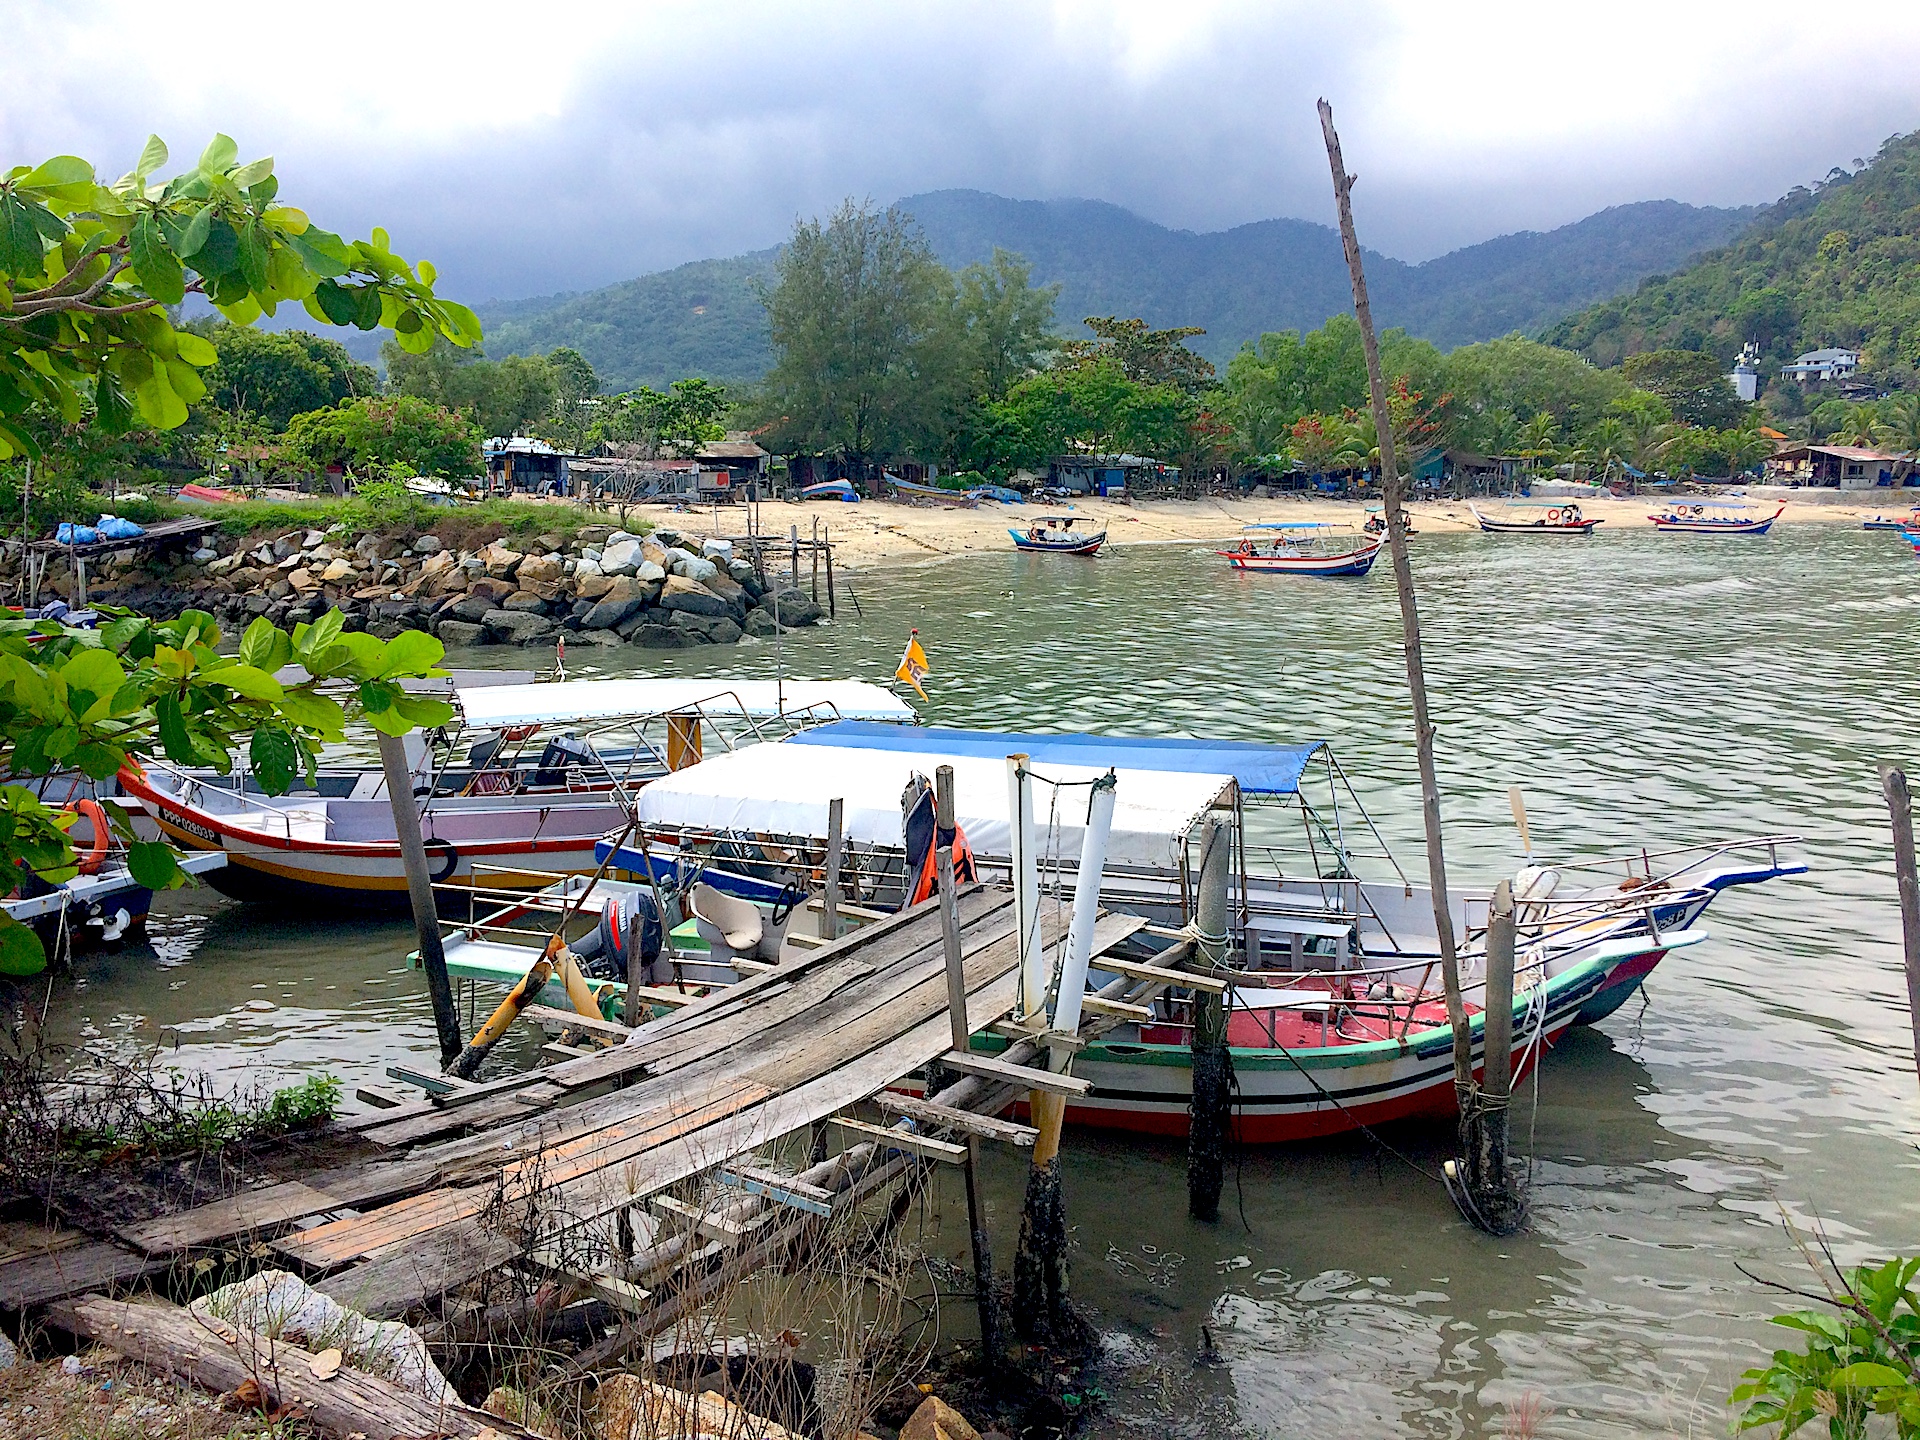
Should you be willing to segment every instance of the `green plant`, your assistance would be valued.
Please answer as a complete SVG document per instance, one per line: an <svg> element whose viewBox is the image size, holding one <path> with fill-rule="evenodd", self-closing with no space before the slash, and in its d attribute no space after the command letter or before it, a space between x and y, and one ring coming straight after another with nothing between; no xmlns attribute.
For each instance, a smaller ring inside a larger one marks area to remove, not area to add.
<svg viewBox="0 0 1920 1440"><path fill-rule="evenodd" d="M1805 1333L1803 1350L1775 1350L1770 1365L1745 1371L1729 1402L1744 1407L1737 1421L1738 1432L1776 1423L1783 1438L1824 1416L1831 1440L1864 1440L1872 1416L1888 1417L1899 1440L1920 1438L1920 1299L1914 1284L1920 1273L1920 1258L1896 1258L1876 1266L1860 1266L1844 1271L1827 1256L1825 1270L1817 1266L1826 1295L1794 1291L1827 1307L1776 1316L1771 1323Z"/></svg>

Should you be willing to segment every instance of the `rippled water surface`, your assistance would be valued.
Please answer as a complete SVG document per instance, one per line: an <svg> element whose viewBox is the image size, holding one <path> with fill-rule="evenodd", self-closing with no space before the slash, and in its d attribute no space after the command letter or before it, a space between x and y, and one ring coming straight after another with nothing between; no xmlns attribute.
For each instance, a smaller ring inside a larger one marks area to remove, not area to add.
<svg viewBox="0 0 1920 1440"><path fill-rule="evenodd" d="M1636 1003L1552 1054L1516 1141L1538 1159L1531 1232L1496 1243L1465 1228L1432 1178L1445 1138L1407 1127L1388 1132L1395 1154L1360 1139L1240 1156L1217 1228L1187 1222L1180 1148L1071 1135L1066 1154L1076 1293L1099 1313L1114 1366L1103 1432L1157 1434L1444 1436L1497 1432L1508 1404L1540 1402L1542 1435L1723 1434L1726 1388L1773 1343L1761 1321L1780 1306L1735 1267L1800 1279L1780 1212L1820 1222L1848 1256L1920 1248L1920 1124L1876 757L1918 758L1920 569L1897 537L1806 526L1756 541L1622 533L1580 543L1421 536L1415 543L1452 865L1457 877L1503 874L1520 861L1506 788L1525 787L1537 845L1550 852L1616 850L1778 830L1801 834L1812 875L1726 895L1708 915L1711 942L1669 960ZM916 625L935 667L929 719L951 724L1330 741L1410 871L1419 859L1416 786L1390 573L1347 583L1232 574L1206 550L1156 546L1085 559L1007 554L852 578L837 625L775 645L633 658L672 673L884 677ZM401 926L237 908L202 891L167 897L150 948L82 961L79 985L54 991L52 1021L70 1035L178 1044L182 1060L230 1074L284 1075L323 1066L356 1080L432 1050L432 1029ZM1022 1171L996 1160L992 1194L1002 1262L1010 1258ZM1218 1363L1196 1364L1207 1325ZM520 658L477 650L463 664ZM949 1205L944 1240L964 1242Z"/></svg>

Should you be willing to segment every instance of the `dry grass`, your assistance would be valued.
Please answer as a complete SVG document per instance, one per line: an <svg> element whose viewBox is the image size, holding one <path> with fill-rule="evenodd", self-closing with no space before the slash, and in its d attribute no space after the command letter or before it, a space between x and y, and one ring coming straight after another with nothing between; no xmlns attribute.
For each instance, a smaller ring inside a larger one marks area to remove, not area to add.
<svg viewBox="0 0 1920 1440"><path fill-rule="evenodd" d="M20 1364L0 1374L0 1440L183 1440L305 1440L315 1433L297 1420L273 1421L223 1408L220 1399L121 1360L108 1350L83 1351L79 1374L67 1374L61 1360Z"/></svg>

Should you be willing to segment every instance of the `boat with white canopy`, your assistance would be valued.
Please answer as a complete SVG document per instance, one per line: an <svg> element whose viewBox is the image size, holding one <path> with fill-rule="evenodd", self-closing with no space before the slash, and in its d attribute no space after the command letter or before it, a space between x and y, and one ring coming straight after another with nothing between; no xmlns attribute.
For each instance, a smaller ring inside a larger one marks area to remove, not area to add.
<svg viewBox="0 0 1920 1440"><path fill-rule="evenodd" d="M441 733L405 737L421 822L436 883L471 884L478 866L488 888L538 890L560 876L593 868L595 841L623 824L636 792L657 777L697 762L711 750L732 751L845 717L894 723L912 720L912 709L885 688L859 681L711 680L670 678L566 681L527 685L455 685L456 722ZM324 785L268 797L246 783L155 761L121 775L121 785L154 819L165 836L189 851L222 849L230 863L210 876L213 885L236 898L398 907L406 904L406 877L382 771L332 771Z"/></svg>

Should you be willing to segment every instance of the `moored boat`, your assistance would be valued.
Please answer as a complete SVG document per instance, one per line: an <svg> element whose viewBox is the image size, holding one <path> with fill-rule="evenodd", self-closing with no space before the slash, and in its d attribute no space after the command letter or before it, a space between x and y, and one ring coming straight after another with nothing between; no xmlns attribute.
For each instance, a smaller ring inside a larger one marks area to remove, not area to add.
<svg viewBox="0 0 1920 1440"><path fill-rule="evenodd" d="M1078 529L1076 517L1068 515L1048 515L1038 517L1024 530L1009 528L1008 532L1017 548L1028 551L1086 555L1094 555L1106 540L1106 531L1089 532Z"/></svg>
<svg viewBox="0 0 1920 1440"><path fill-rule="evenodd" d="M1501 502L1500 511L1491 514L1484 512L1473 502L1468 502L1468 507L1484 533L1541 536L1590 536L1603 519L1586 517L1578 504L1571 501L1536 501L1511 499Z"/></svg>
<svg viewBox="0 0 1920 1440"><path fill-rule="evenodd" d="M1330 522L1267 522L1244 527L1242 540L1234 549L1217 552L1239 571L1292 574L1322 578L1363 577L1370 571L1385 539L1361 534L1351 526Z"/></svg>
<svg viewBox="0 0 1920 1440"><path fill-rule="evenodd" d="M1672 503L1662 512L1649 517L1657 531L1676 533L1726 535L1764 535L1785 510L1782 503L1772 514L1762 514L1758 506L1730 501L1688 501Z"/></svg>
<svg viewBox="0 0 1920 1440"><path fill-rule="evenodd" d="M1920 505L1916 505L1909 513L1903 516L1890 516L1883 513L1877 514L1862 521L1862 529L1870 531L1900 531L1905 532L1920 531Z"/></svg>
<svg viewBox="0 0 1920 1440"><path fill-rule="evenodd" d="M836 479L808 485L798 490L802 501L832 501L858 503L861 498L850 482L844 479Z"/></svg>
<svg viewBox="0 0 1920 1440"><path fill-rule="evenodd" d="M887 484L902 499L921 501L956 508L977 508L981 498L975 493L945 489L938 486L911 482L889 474L885 478Z"/></svg>

